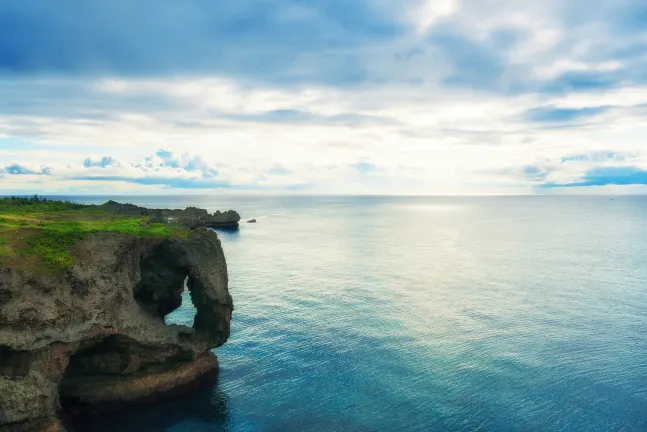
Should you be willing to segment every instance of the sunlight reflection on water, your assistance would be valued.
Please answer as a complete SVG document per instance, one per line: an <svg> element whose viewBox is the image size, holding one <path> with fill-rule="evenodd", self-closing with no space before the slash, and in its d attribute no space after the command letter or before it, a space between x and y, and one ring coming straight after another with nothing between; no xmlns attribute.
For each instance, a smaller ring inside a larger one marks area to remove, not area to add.
<svg viewBox="0 0 647 432"><path fill-rule="evenodd" d="M594 197L382 197L225 197L217 198L175 197L173 202L239 211L244 219L267 214L258 224L242 224L239 232L219 232L229 268L230 288L235 304L230 341L216 351L222 368L217 386L196 401L197 409L183 400L99 420L92 430L175 431L380 431L384 430L519 431L646 431L647 367L647 265L647 197L618 197L615 201ZM194 313L186 294L182 307L169 318L190 324ZM143 204L169 205L161 197L140 197Z"/></svg>

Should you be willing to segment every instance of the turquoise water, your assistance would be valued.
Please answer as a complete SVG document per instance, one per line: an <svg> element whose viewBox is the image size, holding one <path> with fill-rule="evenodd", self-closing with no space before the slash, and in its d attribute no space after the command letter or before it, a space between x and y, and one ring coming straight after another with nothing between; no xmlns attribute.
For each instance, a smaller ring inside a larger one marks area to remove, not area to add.
<svg viewBox="0 0 647 432"><path fill-rule="evenodd" d="M364 197L221 197L133 197L116 199L154 207L202 206L210 210L234 208L246 219L257 218L258 224L242 224L239 232L219 232L226 255L235 307L230 340L216 351L221 367L218 383L181 399L101 417L87 428L100 431L646 431L647 426L647 197L422 197L410 198ZM191 324L193 315L189 299L168 319ZM85 202L102 202L107 198L86 198Z"/></svg>

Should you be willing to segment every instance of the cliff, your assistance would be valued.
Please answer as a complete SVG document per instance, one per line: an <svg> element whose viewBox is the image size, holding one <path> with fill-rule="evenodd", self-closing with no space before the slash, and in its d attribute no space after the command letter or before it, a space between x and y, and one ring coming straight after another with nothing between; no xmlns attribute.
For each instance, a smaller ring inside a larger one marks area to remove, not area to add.
<svg viewBox="0 0 647 432"><path fill-rule="evenodd" d="M119 215L136 216L142 215L149 216L152 222L162 223L186 227L190 229L194 229L198 227L229 227L234 228L239 226L240 216L235 210L230 210L223 212L217 211L210 214L207 210L194 207L188 207L185 209L149 209L131 204L122 204L111 200L99 207L105 210Z"/></svg>
<svg viewBox="0 0 647 432"><path fill-rule="evenodd" d="M169 391L192 387L199 378L211 376L217 369L216 357L209 351L227 341L233 304L229 293L226 262L217 233L204 229L191 230L152 222L145 216L133 217L85 207L59 211L4 211L0 202L0 396L0 431L63 430L54 418L61 407L71 410L112 409L137 400L154 400ZM164 317L180 306L185 280L197 311L192 328L165 324Z"/></svg>

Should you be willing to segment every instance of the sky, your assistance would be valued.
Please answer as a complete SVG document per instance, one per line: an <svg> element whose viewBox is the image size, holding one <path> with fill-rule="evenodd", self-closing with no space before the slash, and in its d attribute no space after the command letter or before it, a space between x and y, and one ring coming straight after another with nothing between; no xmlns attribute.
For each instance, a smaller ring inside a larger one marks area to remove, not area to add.
<svg viewBox="0 0 647 432"><path fill-rule="evenodd" d="M643 0L281 0L27 0L0 0L0 194L187 194L192 193L425 194L646 193L647 187L647 3Z"/></svg>

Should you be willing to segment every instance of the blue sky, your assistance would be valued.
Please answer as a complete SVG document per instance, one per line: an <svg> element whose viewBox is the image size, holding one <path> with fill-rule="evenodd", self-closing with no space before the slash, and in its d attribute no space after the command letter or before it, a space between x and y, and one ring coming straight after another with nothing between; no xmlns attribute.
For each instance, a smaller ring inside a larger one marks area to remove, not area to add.
<svg viewBox="0 0 647 432"><path fill-rule="evenodd" d="M368 1L326 0L203 0L165 1L33 0L26 2L0 0L0 193L204 193L208 192L345 193L413 193L434 194L647 192L647 3L634 0L541 0L436 0Z"/></svg>

